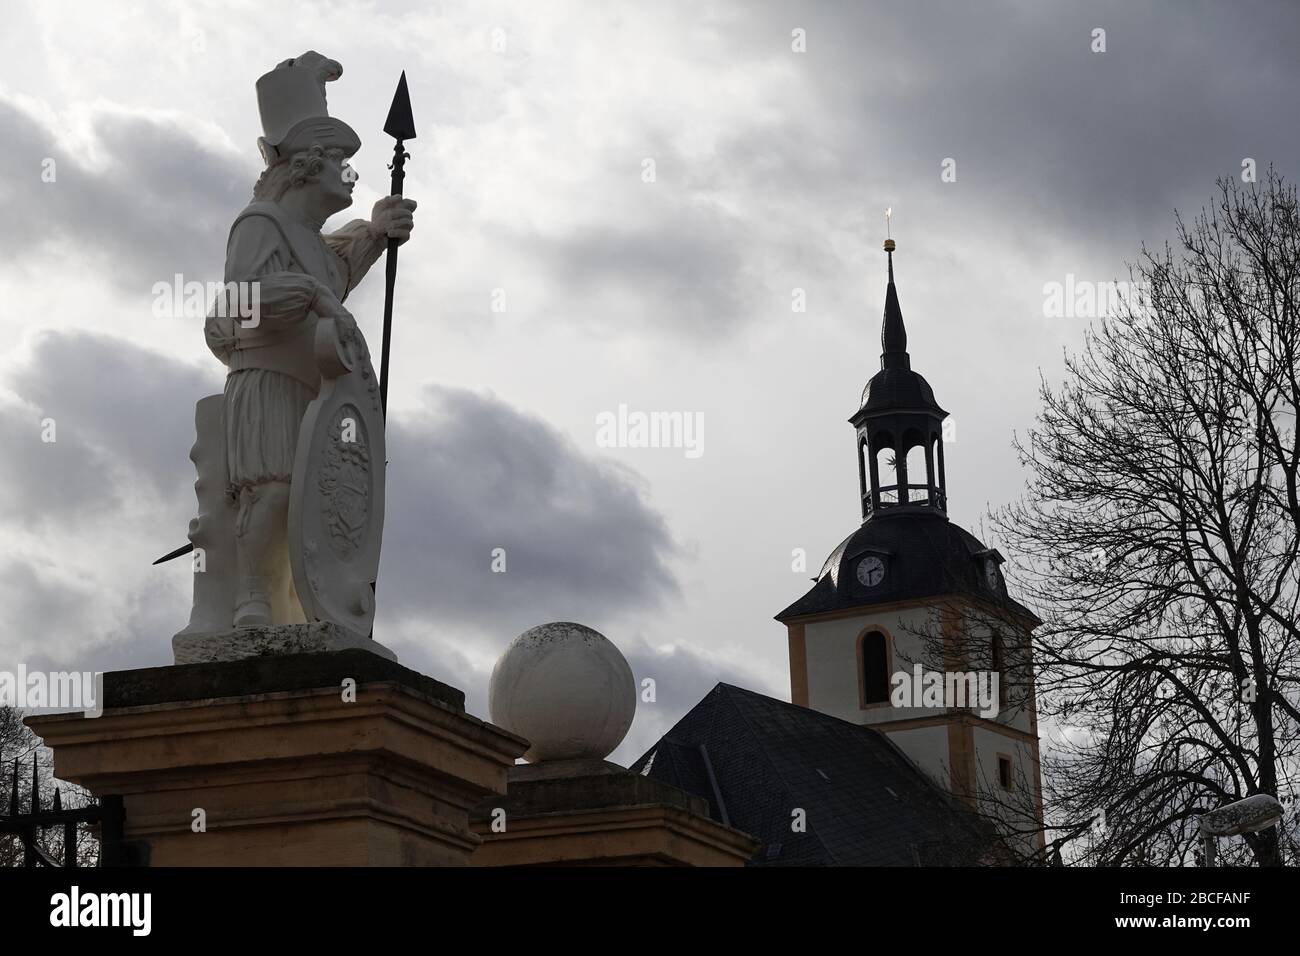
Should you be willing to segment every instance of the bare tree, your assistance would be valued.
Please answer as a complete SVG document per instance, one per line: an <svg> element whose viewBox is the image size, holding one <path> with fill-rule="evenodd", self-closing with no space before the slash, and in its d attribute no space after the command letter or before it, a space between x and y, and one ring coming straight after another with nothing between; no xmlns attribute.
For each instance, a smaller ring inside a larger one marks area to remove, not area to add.
<svg viewBox="0 0 1300 956"><path fill-rule="evenodd" d="M32 761L35 754L37 770L36 781L42 808L52 807L55 788L59 789L61 804L65 809L85 806L93 799L87 790L53 778L52 754L23 722L23 711L0 705L0 794L0 814L8 814L12 795L13 769L16 761L18 768L18 801L20 810L25 812L31 807ZM95 866L99 857L99 843L91 827L79 825L77 829L76 853L79 866ZM0 867L21 866L24 858L22 843L17 836L0 836ZM54 859L62 862L64 849L62 828L58 827L38 834L38 842L43 850Z"/></svg>
<svg viewBox="0 0 1300 956"><path fill-rule="evenodd" d="M1295 189L1271 171L1259 185L1222 181L1214 205L1190 222L1176 217L1176 243L1142 254L1130 273L1139 290L1089 331L1081 353L1066 357L1066 381L1056 389L1043 382L1037 426L1015 446L1031 475L1025 497L989 518L1012 558L1017 591L1045 619L1033 642L1040 716L1053 719L1066 741L1044 757L1045 803L1057 834L1083 836L1072 844L1079 861L1115 865L1181 865L1197 859L1197 817L1210 809L1260 792L1278 796L1294 812L1300 740L1300 460L1295 414L1300 402L1300 229ZM1279 865L1299 859L1291 821L1222 847L1223 864Z"/></svg>

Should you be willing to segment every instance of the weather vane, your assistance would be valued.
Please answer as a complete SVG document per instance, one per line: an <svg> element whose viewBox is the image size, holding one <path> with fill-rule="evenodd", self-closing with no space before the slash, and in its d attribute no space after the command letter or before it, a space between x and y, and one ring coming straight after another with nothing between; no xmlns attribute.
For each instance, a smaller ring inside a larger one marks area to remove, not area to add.
<svg viewBox="0 0 1300 956"><path fill-rule="evenodd" d="M890 228L892 213L892 207L888 207L885 212L885 216L887 236L884 246L885 251L892 253L895 247L895 243L890 236Z"/></svg>

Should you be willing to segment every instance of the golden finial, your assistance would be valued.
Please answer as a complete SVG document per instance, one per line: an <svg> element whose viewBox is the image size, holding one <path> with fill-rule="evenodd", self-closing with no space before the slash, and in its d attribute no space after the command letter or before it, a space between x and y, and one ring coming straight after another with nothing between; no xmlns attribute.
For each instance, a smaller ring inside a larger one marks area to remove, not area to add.
<svg viewBox="0 0 1300 956"><path fill-rule="evenodd" d="M887 238L884 244L884 251L893 253L895 247L895 242L889 237L890 233L890 222L892 215L892 206L886 209L885 215L887 234Z"/></svg>

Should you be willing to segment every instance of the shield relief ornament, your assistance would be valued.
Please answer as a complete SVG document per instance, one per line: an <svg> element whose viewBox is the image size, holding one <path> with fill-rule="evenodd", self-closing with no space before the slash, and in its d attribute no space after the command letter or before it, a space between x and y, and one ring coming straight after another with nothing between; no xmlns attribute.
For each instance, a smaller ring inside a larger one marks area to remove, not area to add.
<svg viewBox="0 0 1300 956"><path fill-rule="evenodd" d="M334 623L363 638L372 632L375 607L374 588L379 563L384 513L385 453L384 426L378 383L365 342L354 323L319 317L315 331L315 358L323 378L319 392L305 412L299 433L290 492L288 523L288 547L295 589L307 619Z"/></svg>

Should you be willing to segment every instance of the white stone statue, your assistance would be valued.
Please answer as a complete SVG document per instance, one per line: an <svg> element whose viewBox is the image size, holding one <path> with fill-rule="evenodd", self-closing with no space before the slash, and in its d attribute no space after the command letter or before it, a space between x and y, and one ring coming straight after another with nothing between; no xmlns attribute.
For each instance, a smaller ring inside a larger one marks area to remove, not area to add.
<svg viewBox="0 0 1300 956"><path fill-rule="evenodd" d="M356 176L347 162L361 146L356 132L326 111L325 83L341 76L340 63L311 52L283 62L258 80L256 89L264 134L258 142L266 167L255 186L251 203L236 217L229 234L225 272L227 300L214 308L204 327L209 348L229 369L224 394L201 399L196 410L197 440L191 456L196 465L199 515L191 524L190 539L195 548L194 604L189 626L172 640L178 663L260 652L241 631L255 630L262 638L261 652L285 648L286 639L265 636L279 626L321 622L332 635L347 634L347 643L362 643L370 633L383 517L384 447L378 383L363 336L343 303L393 238L403 243L411 234L415 201L392 195L375 204L370 221L355 219L333 234L321 235L323 221L351 204ZM235 651L216 649L210 637L244 643Z"/></svg>

